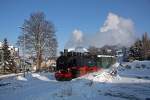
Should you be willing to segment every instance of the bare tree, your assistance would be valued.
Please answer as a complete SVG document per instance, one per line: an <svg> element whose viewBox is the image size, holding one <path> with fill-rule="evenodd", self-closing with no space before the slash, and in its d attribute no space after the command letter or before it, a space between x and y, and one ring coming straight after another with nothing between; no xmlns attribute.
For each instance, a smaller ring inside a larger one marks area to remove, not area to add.
<svg viewBox="0 0 150 100"><path fill-rule="evenodd" d="M142 47L143 51L142 49L143 59L148 59L150 56L150 40L147 33L144 33L142 37Z"/></svg>
<svg viewBox="0 0 150 100"><path fill-rule="evenodd" d="M22 33L18 38L18 45L19 45L23 47L24 43L25 45L26 53L32 54L32 56L36 56L37 60L36 58L37 71L40 70L41 63L43 59L44 58L48 58L54 56L56 56L57 48L57 42L55 32L54 26L52 22L46 20L43 12L36 12L31 14L29 19L25 20L24 23L21 28L22 29Z"/></svg>

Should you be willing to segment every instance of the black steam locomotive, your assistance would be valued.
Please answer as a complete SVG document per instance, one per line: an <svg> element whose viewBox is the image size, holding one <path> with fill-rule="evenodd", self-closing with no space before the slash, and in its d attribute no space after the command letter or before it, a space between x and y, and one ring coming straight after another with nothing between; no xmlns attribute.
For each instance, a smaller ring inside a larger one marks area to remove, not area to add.
<svg viewBox="0 0 150 100"><path fill-rule="evenodd" d="M59 58L57 59L56 64L56 69L55 76L56 80L61 81L65 81L70 80L74 78L79 77L88 73L95 72L103 68L109 68L115 61L115 57L111 56L97 55L93 55L88 52L82 52L84 53L79 52L71 51L73 52L68 52L68 50L64 50L64 52L61 52L61 54Z"/></svg>

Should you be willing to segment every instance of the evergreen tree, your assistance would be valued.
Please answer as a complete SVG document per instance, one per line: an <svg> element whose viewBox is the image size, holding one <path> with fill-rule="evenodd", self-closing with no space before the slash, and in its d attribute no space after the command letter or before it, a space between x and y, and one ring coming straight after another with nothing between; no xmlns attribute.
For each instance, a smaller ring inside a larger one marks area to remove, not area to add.
<svg viewBox="0 0 150 100"><path fill-rule="evenodd" d="M7 71L15 72L16 71L14 59L11 55L11 53L9 49L8 43L6 37L3 42L3 48L2 46L3 54L3 59L4 63L3 61L4 67L3 65L4 71L4 73Z"/></svg>
<svg viewBox="0 0 150 100"><path fill-rule="evenodd" d="M3 59L4 63L3 61L4 65L3 68L4 66L4 74L6 70L6 68L10 59L10 53L7 40L6 37L3 42L3 48L2 46L3 54Z"/></svg>
<svg viewBox="0 0 150 100"><path fill-rule="evenodd" d="M140 39L136 39L138 40L134 43L135 44L131 46L130 49L129 54L129 58L128 56L129 60L133 59L131 60L146 60L150 59L150 40L147 33L145 33L142 37L141 41Z"/></svg>
<svg viewBox="0 0 150 100"><path fill-rule="evenodd" d="M134 43L134 45L130 47L129 56L129 60L142 60L142 41L140 39L136 39L138 40Z"/></svg>

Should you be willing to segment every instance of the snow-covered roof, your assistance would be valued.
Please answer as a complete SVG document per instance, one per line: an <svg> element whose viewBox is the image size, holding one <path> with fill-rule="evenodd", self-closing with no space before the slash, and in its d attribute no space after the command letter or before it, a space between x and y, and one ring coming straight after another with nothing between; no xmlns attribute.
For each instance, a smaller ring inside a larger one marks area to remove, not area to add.
<svg viewBox="0 0 150 100"><path fill-rule="evenodd" d="M70 48L69 47L68 52L75 51L75 48Z"/></svg>
<svg viewBox="0 0 150 100"><path fill-rule="evenodd" d="M11 45L11 46L8 47L12 49L15 47Z"/></svg>
<svg viewBox="0 0 150 100"><path fill-rule="evenodd" d="M68 52L87 52L89 51L85 48L81 47L78 47L74 48L70 48L69 47Z"/></svg>
<svg viewBox="0 0 150 100"><path fill-rule="evenodd" d="M20 48L15 48L15 51L18 51L19 49Z"/></svg>

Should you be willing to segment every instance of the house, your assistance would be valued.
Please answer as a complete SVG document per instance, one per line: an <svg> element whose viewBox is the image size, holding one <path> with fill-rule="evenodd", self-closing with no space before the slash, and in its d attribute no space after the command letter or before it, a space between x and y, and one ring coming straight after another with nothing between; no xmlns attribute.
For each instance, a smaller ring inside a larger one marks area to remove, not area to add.
<svg viewBox="0 0 150 100"><path fill-rule="evenodd" d="M46 61L42 61L41 64L41 70L54 71L56 66L56 59L52 58L53 59L49 59ZM32 64L32 70L35 71L37 70L37 67L35 62L33 63Z"/></svg>

